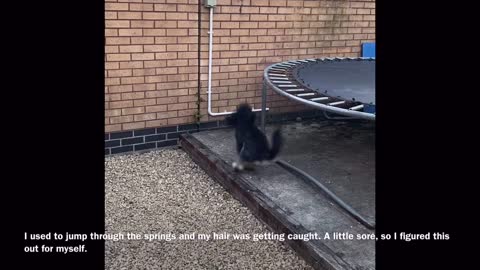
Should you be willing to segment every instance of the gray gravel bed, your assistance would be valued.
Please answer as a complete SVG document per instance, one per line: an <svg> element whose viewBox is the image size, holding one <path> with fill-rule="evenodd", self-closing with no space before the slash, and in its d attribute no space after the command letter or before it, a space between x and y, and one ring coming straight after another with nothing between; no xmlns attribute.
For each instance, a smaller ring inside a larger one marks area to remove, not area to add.
<svg viewBox="0 0 480 270"><path fill-rule="evenodd" d="M165 240L107 240L105 245L106 269L313 269L306 262L295 254L292 250L276 240L263 240L259 241L247 240L178 240L181 234L201 233L210 235L214 233L247 234L260 234L269 233L268 229L252 215L250 211L228 193L192 161L185 152L179 149L164 149L150 152L106 157L105 163L106 171L106 233L127 235L127 233L158 235L174 234L178 239Z"/></svg>

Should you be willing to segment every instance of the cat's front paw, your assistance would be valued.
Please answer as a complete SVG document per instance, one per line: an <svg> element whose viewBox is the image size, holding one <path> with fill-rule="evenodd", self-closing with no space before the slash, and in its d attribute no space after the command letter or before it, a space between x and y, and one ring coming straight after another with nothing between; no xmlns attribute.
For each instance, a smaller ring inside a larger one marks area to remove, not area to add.
<svg viewBox="0 0 480 270"><path fill-rule="evenodd" d="M239 171L244 169L244 166L242 164L235 162L232 163L232 167L235 171Z"/></svg>

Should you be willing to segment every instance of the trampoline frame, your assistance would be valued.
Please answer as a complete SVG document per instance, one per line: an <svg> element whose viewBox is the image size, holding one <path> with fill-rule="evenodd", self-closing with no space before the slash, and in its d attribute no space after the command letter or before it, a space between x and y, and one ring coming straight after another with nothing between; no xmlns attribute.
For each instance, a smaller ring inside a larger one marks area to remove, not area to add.
<svg viewBox="0 0 480 270"><path fill-rule="evenodd" d="M323 62L328 61L341 61L346 60L355 61L371 61L375 60L375 57L361 57L351 58L338 57L334 58L324 58L287 61L273 64L265 68L263 77L262 98L261 121L262 130L265 130L266 107L267 91L267 85L269 87L281 95L298 102L324 111L341 115L351 118L363 119L375 121L375 114L367 112L359 111L359 110L364 108L364 104L360 102L346 100L329 96L323 94L304 87L302 83L297 81L292 73L295 68L301 65L319 61ZM322 100L331 100L334 102L324 103L320 103L298 96L293 93L289 93L286 89L281 89L281 87L287 88L291 91L299 90L296 92L313 92L313 95L322 96ZM285 84L280 84L280 81L273 81L279 78L285 78ZM348 108L339 107L339 105L349 105ZM299 88L292 82L297 82L300 88Z"/></svg>

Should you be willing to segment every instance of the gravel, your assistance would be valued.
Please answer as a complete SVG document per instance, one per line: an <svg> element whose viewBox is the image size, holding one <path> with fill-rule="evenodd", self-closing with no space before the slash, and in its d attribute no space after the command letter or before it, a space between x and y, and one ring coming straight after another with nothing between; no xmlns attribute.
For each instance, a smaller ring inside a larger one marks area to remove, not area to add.
<svg viewBox="0 0 480 270"><path fill-rule="evenodd" d="M312 269L288 247L276 240L232 240L198 240L198 234L228 233L233 234L262 234L269 233L268 229L252 215L250 211L228 193L192 161L185 152L179 149L163 149L149 152L106 157L106 234L124 235L124 239L116 240L107 240L105 245L106 269ZM145 234L151 236L166 237L169 233L175 235L176 239L161 238L150 241L144 238ZM195 240L179 240L180 235L194 233ZM128 233L140 236L139 240L127 239Z"/></svg>

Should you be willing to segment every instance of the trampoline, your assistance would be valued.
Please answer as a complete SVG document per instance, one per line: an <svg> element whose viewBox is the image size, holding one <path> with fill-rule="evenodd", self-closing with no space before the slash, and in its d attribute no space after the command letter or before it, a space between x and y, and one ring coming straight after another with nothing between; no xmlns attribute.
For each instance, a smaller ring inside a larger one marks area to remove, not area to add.
<svg viewBox="0 0 480 270"><path fill-rule="evenodd" d="M267 85L276 92L288 98L309 106L328 112L348 117L370 120L375 121L375 57L359 57L357 58L331 58L309 59L283 62L274 64L267 67L264 72L264 83L262 97L262 127L265 123L266 93Z"/></svg>
<svg viewBox="0 0 480 270"><path fill-rule="evenodd" d="M306 105L323 110L325 114L328 112L344 116L336 119L363 119L375 121L375 57L340 58L329 58L309 59L283 62L271 65L265 69L263 82L261 123L262 129L265 133L266 101L267 85L281 95ZM370 222L337 196L319 181L305 172L282 160L278 159L276 163L317 187L342 209L368 228L374 229L376 224Z"/></svg>

